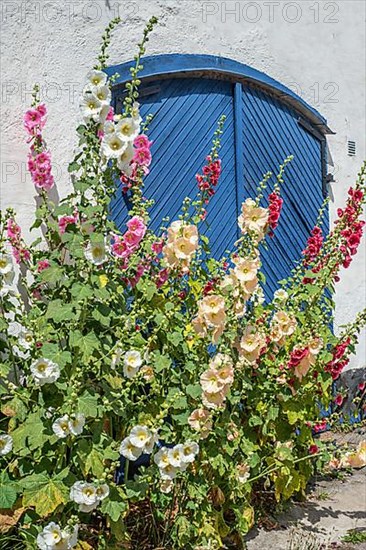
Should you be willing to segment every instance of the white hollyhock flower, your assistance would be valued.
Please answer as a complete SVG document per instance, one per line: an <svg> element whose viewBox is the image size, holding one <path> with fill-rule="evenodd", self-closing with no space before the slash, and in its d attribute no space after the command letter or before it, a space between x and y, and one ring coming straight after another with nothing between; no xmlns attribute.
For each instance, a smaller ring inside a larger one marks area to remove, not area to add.
<svg viewBox="0 0 366 550"><path fill-rule="evenodd" d="M1 253L0 256L0 273L3 275L9 273L13 271L13 262L12 257L8 254Z"/></svg>
<svg viewBox="0 0 366 550"><path fill-rule="evenodd" d="M61 439L65 438L69 435L70 431L69 424L69 415L65 415L61 417L56 419L52 426L53 431L57 437Z"/></svg>
<svg viewBox="0 0 366 550"><path fill-rule="evenodd" d="M99 503L99 499L97 495L96 487L92 484L87 482L78 481L71 487L70 494L70 499L78 504L79 504L79 510L83 512L89 512L96 508Z"/></svg>
<svg viewBox="0 0 366 550"><path fill-rule="evenodd" d="M58 365L50 360L45 358L41 358L32 363L30 369L34 379L35 383L41 386L47 383L53 383L59 378L60 374L60 369Z"/></svg>
<svg viewBox="0 0 366 550"><path fill-rule="evenodd" d="M165 480L173 480L176 476L179 471L179 468L175 467L170 464L168 464L165 468L161 469L160 470L160 474L162 479Z"/></svg>
<svg viewBox="0 0 366 550"><path fill-rule="evenodd" d="M132 350L125 353L124 360L124 374L127 378L131 378L136 375L143 362L140 352Z"/></svg>
<svg viewBox="0 0 366 550"><path fill-rule="evenodd" d="M151 436L152 435L150 431L146 426L138 425L131 429L129 438L131 443L136 447L143 449L144 449L147 444L149 443Z"/></svg>
<svg viewBox="0 0 366 550"><path fill-rule="evenodd" d="M20 346L27 350L29 350L32 346L34 342L34 340L33 335L31 331L24 327L22 327L20 333L18 337L18 342Z"/></svg>
<svg viewBox="0 0 366 550"><path fill-rule="evenodd" d="M169 466L170 464L169 452L169 448L163 447L154 455L154 461L160 470L165 468Z"/></svg>
<svg viewBox="0 0 366 550"><path fill-rule="evenodd" d="M156 432L154 432L146 443L144 447L144 452L147 454L151 454L153 450L155 443L157 443L158 439L158 433Z"/></svg>
<svg viewBox="0 0 366 550"><path fill-rule="evenodd" d="M131 461L135 461L136 460L140 457L142 453L142 449L133 445L129 437L126 437L122 442L119 450L120 454L126 458Z"/></svg>
<svg viewBox="0 0 366 550"><path fill-rule="evenodd" d="M177 468L181 468L183 466L184 460L184 455L183 446L182 444L178 444L173 447L173 448L169 449L168 454L169 461L171 465Z"/></svg>
<svg viewBox="0 0 366 550"><path fill-rule="evenodd" d="M123 118L117 123L116 128L116 132L121 139L125 142L133 141L138 135L140 130L140 124L136 118L129 117L127 118Z"/></svg>
<svg viewBox="0 0 366 550"><path fill-rule="evenodd" d="M100 101L103 106L106 105L110 106L111 98L111 92L110 88L106 85L103 86L93 87L91 91L92 91L93 95Z"/></svg>
<svg viewBox="0 0 366 550"><path fill-rule="evenodd" d="M11 436L7 434L1 434L0 437L0 456L4 456L10 452L11 452L13 445L13 440Z"/></svg>
<svg viewBox="0 0 366 550"><path fill-rule="evenodd" d="M107 261L105 241L99 241L97 242L89 242L85 250L84 254L86 259L96 265L100 265Z"/></svg>
<svg viewBox="0 0 366 550"><path fill-rule="evenodd" d="M273 300L280 302L284 302L286 301L288 297L288 293L283 289L279 289L274 292Z"/></svg>
<svg viewBox="0 0 366 550"><path fill-rule="evenodd" d="M165 479L161 481L160 485L160 489L162 493L167 494L171 492L174 485L173 481L170 479Z"/></svg>
<svg viewBox="0 0 366 550"><path fill-rule="evenodd" d="M80 435L83 431L85 423L85 418L84 414L80 413L79 413L73 416L73 418L69 419L68 425L70 433L74 435Z"/></svg>
<svg viewBox="0 0 366 550"><path fill-rule="evenodd" d="M110 134L114 134L115 132L115 125L112 120L107 120L109 121L106 121L103 127L103 131L105 135Z"/></svg>
<svg viewBox="0 0 366 550"><path fill-rule="evenodd" d="M113 133L109 133L104 136L102 142L101 149L102 153L107 159L118 158L123 154L127 146L126 142L121 139L121 134Z"/></svg>
<svg viewBox="0 0 366 550"><path fill-rule="evenodd" d="M78 529L78 525L75 525L72 531L69 529L61 529L59 525L53 522L49 523L37 537L37 544L39 549L44 550L68 550L74 548L77 544Z"/></svg>
<svg viewBox="0 0 366 550"><path fill-rule="evenodd" d="M112 355L112 359L111 364L112 368L115 368L119 365L124 354L124 352L121 347L117 347Z"/></svg>
<svg viewBox="0 0 366 550"><path fill-rule="evenodd" d="M9 323L8 327L7 332L9 336L13 336L18 338L24 328L20 323L16 321L13 321Z"/></svg>
<svg viewBox="0 0 366 550"><path fill-rule="evenodd" d="M103 86L106 84L107 80L107 76L105 72L99 70L93 69L87 74L87 78L90 84L95 87Z"/></svg>
<svg viewBox="0 0 366 550"><path fill-rule="evenodd" d="M110 492L109 488L107 484L103 484L96 488L97 498L98 496L99 501L101 501L108 497Z"/></svg>
<svg viewBox="0 0 366 550"><path fill-rule="evenodd" d="M83 118L87 121L93 120L97 123L102 108L102 104L95 95L90 92L86 92L84 96L81 99L80 103L80 107Z"/></svg>
<svg viewBox="0 0 366 550"><path fill-rule="evenodd" d="M136 124L139 125L141 124L142 120L139 109L140 105L138 102L134 102L132 106L131 115Z"/></svg>
<svg viewBox="0 0 366 550"><path fill-rule="evenodd" d="M134 149L131 141L127 146L125 150L117 159L117 165L120 170L124 172L128 175L130 175L132 171L132 167L130 164L132 159L134 155Z"/></svg>
<svg viewBox="0 0 366 550"><path fill-rule="evenodd" d="M194 461L195 460L195 456L198 454L199 450L199 446L196 442L188 441L182 445L183 449L182 448L183 454L183 462L189 463Z"/></svg>

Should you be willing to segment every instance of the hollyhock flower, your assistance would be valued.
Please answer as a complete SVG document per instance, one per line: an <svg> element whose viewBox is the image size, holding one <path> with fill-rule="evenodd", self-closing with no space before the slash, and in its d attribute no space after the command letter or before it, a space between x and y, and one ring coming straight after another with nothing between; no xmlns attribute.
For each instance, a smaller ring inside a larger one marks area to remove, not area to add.
<svg viewBox="0 0 366 550"><path fill-rule="evenodd" d="M242 212L238 219L239 226L243 233L250 231L256 233L259 238L263 238L265 229L268 223L269 213L267 209L257 206L256 202L249 198L242 204Z"/></svg>
<svg viewBox="0 0 366 550"><path fill-rule="evenodd" d="M139 134L134 140L133 145L138 149L142 148L146 148L149 149L153 142L151 141L149 141L148 137L144 134Z"/></svg>
<svg viewBox="0 0 366 550"><path fill-rule="evenodd" d="M309 454L317 454L319 451L319 447L317 445L313 444L311 445L310 445L308 450Z"/></svg>
<svg viewBox="0 0 366 550"><path fill-rule="evenodd" d="M131 249L124 240L119 237L114 237L114 242L112 245L111 249L113 254L118 257L121 258L125 259L130 257L133 252Z"/></svg>
<svg viewBox="0 0 366 550"><path fill-rule="evenodd" d="M40 273L49 267L50 267L50 262L47 260L40 260L37 265L37 269L38 273Z"/></svg>
<svg viewBox="0 0 366 550"><path fill-rule="evenodd" d="M70 490L70 499L79 505L79 510L82 512L89 512L93 510L97 507L99 503L99 499L97 493L96 487L91 483L76 481Z"/></svg>
<svg viewBox="0 0 366 550"><path fill-rule="evenodd" d="M157 241L153 243L152 243L151 247L153 252L157 255L158 255L162 252L164 244L164 242L162 241Z"/></svg>
<svg viewBox="0 0 366 550"><path fill-rule="evenodd" d="M106 253L106 248L105 241L97 241L95 242L89 242L84 252L85 258L93 264L98 266L104 264L108 259Z"/></svg>
<svg viewBox="0 0 366 550"><path fill-rule="evenodd" d="M250 469L249 465L244 463L245 464L239 464L236 469L236 476L237 478L240 483L244 483L249 479L250 475Z"/></svg>
<svg viewBox="0 0 366 550"><path fill-rule="evenodd" d="M286 290L282 289L277 289L279 290L276 290L273 297L274 301L280 302L281 303L285 303L288 298L288 294Z"/></svg>
<svg viewBox="0 0 366 550"><path fill-rule="evenodd" d="M191 414L188 419L188 424L196 431L200 432L200 438L204 439L208 437L210 430L211 432L212 426L211 414L208 410L202 409L195 409Z"/></svg>
<svg viewBox="0 0 366 550"><path fill-rule="evenodd" d="M257 274L259 267L259 263L258 259L253 260L249 258L237 258L234 260L235 266L234 270L233 268L233 273L239 282L246 282L256 280L257 282Z"/></svg>
<svg viewBox="0 0 366 550"><path fill-rule="evenodd" d="M80 413L76 413L78 414L73 415L73 417L69 419L68 427L71 434L76 436L81 434L83 431L85 423L85 418L84 414Z"/></svg>
<svg viewBox="0 0 366 550"><path fill-rule="evenodd" d="M134 234L140 238L140 240L143 238L146 232L146 226L142 218L141 218L137 216L133 216L126 224L130 232Z"/></svg>
<svg viewBox="0 0 366 550"><path fill-rule="evenodd" d="M50 522L37 537L37 545L40 550L68 550L73 548L77 545L78 525L75 525L71 531L71 528L62 529L59 525L54 522Z"/></svg>
<svg viewBox="0 0 366 550"><path fill-rule="evenodd" d="M30 368L30 370L33 376L34 380L37 385L42 386L48 383L53 383L59 378L60 374L60 368L57 364L52 361L48 359L41 358L33 362Z"/></svg>
<svg viewBox="0 0 366 550"><path fill-rule="evenodd" d="M129 176L133 175L132 174L133 168L131 164L132 161L135 153L134 149L131 143L129 142L128 142L123 152L117 158L117 165L119 169L120 170Z"/></svg>
<svg viewBox="0 0 366 550"><path fill-rule="evenodd" d="M131 350L125 353L124 360L124 375L128 378L132 378L136 375L140 368L143 362L140 352Z"/></svg>
<svg viewBox="0 0 366 550"><path fill-rule="evenodd" d="M140 126L134 118L130 117L126 117L121 119L116 126L116 132L117 134L123 142L130 142L134 140L138 136L139 132Z"/></svg>
<svg viewBox="0 0 366 550"><path fill-rule="evenodd" d="M137 248L141 240L141 238L136 233L129 231L127 231L124 235L124 240L128 247L133 250Z"/></svg>
<svg viewBox="0 0 366 550"><path fill-rule="evenodd" d="M246 328L238 346L239 356L244 358L251 363L255 363L260 355L261 351L266 345L266 336L262 333L253 325L248 325Z"/></svg>
<svg viewBox="0 0 366 550"><path fill-rule="evenodd" d="M183 463L190 463L194 461L196 456L199 452L199 446L196 442L190 441L186 441L182 446L182 455L183 453L182 459Z"/></svg>
<svg viewBox="0 0 366 550"><path fill-rule="evenodd" d="M105 85L107 81L107 77L106 72L94 69L90 71L89 71L87 75L87 79L91 85L96 87Z"/></svg>
<svg viewBox="0 0 366 550"><path fill-rule="evenodd" d="M173 447L173 448L169 449L168 454L169 462L173 467L177 468L181 468L184 461L184 455L183 446L182 444L178 444Z"/></svg>
<svg viewBox="0 0 366 550"><path fill-rule="evenodd" d="M159 271L158 276L156 282L157 287L159 288L168 280L169 276L169 270L167 269L163 269Z"/></svg>
<svg viewBox="0 0 366 550"><path fill-rule="evenodd" d="M224 386L222 390L214 393L204 392L202 396L202 401L203 405L209 409L214 409L222 407L225 401L227 392L229 387L228 385Z"/></svg>
<svg viewBox="0 0 366 550"><path fill-rule="evenodd" d="M0 273L3 275L8 273L12 271L13 269L13 262L12 257L8 254L0 253Z"/></svg>
<svg viewBox="0 0 366 550"><path fill-rule="evenodd" d="M200 377L200 384L204 392L211 393L216 393L221 391L225 385L219 376L217 369L210 368L203 372Z"/></svg>
<svg viewBox="0 0 366 550"><path fill-rule="evenodd" d="M127 144L120 138L120 136L115 133L111 134L106 134L102 141L101 149L102 153L107 159L111 159L115 158L116 159L120 158L127 148Z"/></svg>
<svg viewBox="0 0 366 550"><path fill-rule="evenodd" d="M216 295L208 295L201 300L199 304L199 314L206 321L208 325L215 326L221 325L225 322L226 318L225 309L225 301L223 297Z"/></svg>
<svg viewBox="0 0 366 550"><path fill-rule="evenodd" d="M152 156L150 151L148 148L144 147L145 148L140 148L136 149L133 157L133 161L140 165L146 166L150 166L152 160Z"/></svg>
<svg viewBox="0 0 366 550"><path fill-rule="evenodd" d="M92 86L91 91L95 97L99 100L102 106L107 105L108 107L108 112L111 100L111 91L108 85L102 85L94 87L93 87Z"/></svg>
<svg viewBox="0 0 366 550"><path fill-rule="evenodd" d="M334 398L334 402L337 406L341 407L343 403L344 397L340 394L339 394Z"/></svg>
<svg viewBox="0 0 366 550"><path fill-rule="evenodd" d="M119 450L120 454L126 458L131 461L134 461L138 459L141 455L143 451L143 449L139 447L134 446L131 441L129 437L126 437L122 442Z"/></svg>
<svg viewBox="0 0 366 550"><path fill-rule="evenodd" d="M80 107L81 113L83 117L86 122L90 122L92 120L96 122L98 121L102 108L102 104L99 100L94 94L90 92L86 92L83 96L80 101Z"/></svg>
<svg viewBox="0 0 366 550"><path fill-rule="evenodd" d="M160 488L161 492L165 494L169 494L172 490L174 485L173 481L169 479L165 479L160 482Z"/></svg>
<svg viewBox="0 0 366 550"><path fill-rule="evenodd" d="M56 419L52 426L53 431L58 438L66 438L69 434L70 433L69 426L69 415L65 415L61 417Z"/></svg>
<svg viewBox="0 0 366 550"><path fill-rule="evenodd" d="M149 429L145 426L138 425L131 429L130 435L129 437L132 444L136 447L143 449L150 440L151 436L151 433Z"/></svg>
<svg viewBox="0 0 366 550"><path fill-rule="evenodd" d="M169 452L169 448L165 447L162 447L159 451L155 453L153 460L160 470L165 468L169 466L170 464Z"/></svg>
<svg viewBox="0 0 366 550"><path fill-rule="evenodd" d="M58 221L58 225L60 234L64 234L67 230L67 226L71 224L76 224L78 220L78 216L77 214L75 215L65 215L60 217Z"/></svg>
<svg viewBox="0 0 366 550"><path fill-rule="evenodd" d="M13 440L11 436L7 434L0 434L0 456L4 456L12 451L13 445Z"/></svg>
<svg viewBox="0 0 366 550"><path fill-rule="evenodd" d="M24 127L25 127L29 134L33 134L34 130L37 126L40 126L42 120L42 116L38 109L33 108L26 111L26 112L23 119L24 123Z"/></svg>

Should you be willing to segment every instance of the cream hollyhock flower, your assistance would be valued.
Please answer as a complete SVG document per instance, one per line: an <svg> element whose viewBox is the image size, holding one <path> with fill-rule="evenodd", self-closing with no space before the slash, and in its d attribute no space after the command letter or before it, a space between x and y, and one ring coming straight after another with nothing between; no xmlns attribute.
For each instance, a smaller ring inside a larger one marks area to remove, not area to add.
<svg viewBox="0 0 366 550"><path fill-rule="evenodd" d="M200 432L200 438L205 439L208 435L211 430L213 425L210 412L204 409L200 408L201 409L195 409L191 414L188 419L188 423L191 427L193 429Z"/></svg>
<svg viewBox="0 0 366 550"><path fill-rule="evenodd" d="M316 355L320 352L323 347L323 340L319 337L315 338L314 338L308 343L308 347L309 351L312 355Z"/></svg>
<svg viewBox="0 0 366 550"><path fill-rule="evenodd" d="M140 130L140 126L136 119L131 117L127 117L121 119L116 126L116 132L117 134L123 142L132 142L138 135Z"/></svg>
<svg viewBox="0 0 366 550"><path fill-rule="evenodd" d="M70 434L69 423L69 415L65 415L61 417L56 419L52 426L53 431L58 438L65 438Z"/></svg>
<svg viewBox="0 0 366 550"><path fill-rule="evenodd" d="M70 419L68 424L70 433L75 436L80 435L83 431L85 423L85 418L84 414L80 413L77 413Z"/></svg>
<svg viewBox="0 0 366 550"><path fill-rule="evenodd" d="M97 266L101 265L107 261L106 245L105 241L97 241L95 242L89 242L85 250L84 254L86 259L92 263Z"/></svg>
<svg viewBox="0 0 366 550"><path fill-rule="evenodd" d="M80 107L82 115L85 121L93 120L96 122L98 121L102 108L102 104L94 94L90 92L86 92L81 99L80 103Z"/></svg>
<svg viewBox="0 0 366 550"><path fill-rule="evenodd" d="M70 500L76 502L79 506L79 510L83 512L89 512L96 508L99 504L99 500L96 488L93 484L86 482L79 481L75 482L70 491Z"/></svg>
<svg viewBox="0 0 366 550"><path fill-rule="evenodd" d="M143 449L149 442L152 435L148 427L141 425L137 425L131 429L129 438L133 446Z"/></svg>
<svg viewBox="0 0 366 550"><path fill-rule="evenodd" d="M188 463L190 463L194 461L197 454L198 454L199 450L199 445L195 442L191 441L187 441L182 445L183 459L182 457L183 462Z"/></svg>
<svg viewBox="0 0 366 550"><path fill-rule="evenodd" d="M155 454L153 460L160 470L165 468L169 466L170 464L169 452L169 448L165 447L163 447L156 453Z"/></svg>
<svg viewBox="0 0 366 550"><path fill-rule="evenodd" d="M45 358L41 358L32 363L30 370L33 376L35 383L41 386L48 383L53 383L59 378L60 374L60 369L58 365L50 360Z"/></svg>
<svg viewBox="0 0 366 550"><path fill-rule="evenodd" d="M11 436L7 434L1 434L0 437L0 456L4 456L12 451L13 445L13 440Z"/></svg>
<svg viewBox="0 0 366 550"><path fill-rule="evenodd" d="M171 492L174 486L174 484L172 480L168 479L165 479L160 482L160 489L162 493L167 494Z"/></svg>
<svg viewBox="0 0 366 550"><path fill-rule="evenodd" d="M175 467L170 464L168 464L165 468L161 469L160 470L160 474L162 479L165 480L173 480L176 476L179 471L179 469Z"/></svg>
<svg viewBox="0 0 366 550"><path fill-rule="evenodd" d="M279 289L274 292L273 300L278 302L283 303L288 299L288 294L286 290L282 289Z"/></svg>
<svg viewBox="0 0 366 550"><path fill-rule="evenodd" d="M211 393L215 393L220 392L223 388L225 384L219 376L218 371L213 368L209 368L201 374L200 379L200 384L204 392Z"/></svg>
<svg viewBox="0 0 366 550"><path fill-rule="evenodd" d="M73 530L69 529L63 529L57 524L53 522L50 522L37 537L37 545L40 550L69 550L73 548L77 545L78 525L74 526Z"/></svg>
<svg viewBox="0 0 366 550"><path fill-rule="evenodd" d="M224 387L220 392L212 393L205 392L202 396L202 401L203 405L209 409L215 409L220 407L224 404L229 386L224 386Z"/></svg>
<svg viewBox="0 0 366 550"><path fill-rule="evenodd" d="M246 464L241 464L237 466L237 470L236 472L238 481L241 483L244 483L249 479L250 475L250 467Z"/></svg>
<svg viewBox="0 0 366 550"><path fill-rule="evenodd" d="M238 220L239 226L243 232L252 231L256 233L260 239L263 238L266 226L267 226L269 217L269 213L268 209L257 206L256 202L251 199L247 199L242 205L242 214L240 215Z"/></svg>
<svg viewBox="0 0 366 550"><path fill-rule="evenodd" d="M257 280L257 274L259 267L259 260L257 259L243 258L239 258L235 260L235 267L233 270L234 275L239 282L246 282L250 281Z"/></svg>
<svg viewBox="0 0 366 550"><path fill-rule="evenodd" d="M139 103L135 101L132 106L131 113L131 115L133 119L137 125L140 125L142 121L142 119L140 115L140 111L139 109L140 105Z"/></svg>
<svg viewBox="0 0 366 550"><path fill-rule="evenodd" d="M103 484L96 488L96 492L97 498L101 501L103 500L109 496L110 490L107 484Z"/></svg>
<svg viewBox="0 0 366 550"><path fill-rule="evenodd" d="M129 437L126 437L122 442L119 450L120 454L126 458L131 461L134 461L138 459L141 455L143 451L142 448L134 446L131 441Z"/></svg>
<svg viewBox="0 0 366 550"><path fill-rule="evenodd" d="M13 271L13 262L12 257L8 254L1 253L0 256L0 272L3 276L4 275Z"/></svg>
<svg viewBox="0 0 366 550"><path fill-rule="evenodd" d="M261 351L266 344L266 336L257 330L255 326L248 325L240 341L239 346L239 355L244 358L251 363L255 363L259 356Z"/></svg>
<svg viewBox="0 0 366 550"><path fill-rule="evenodd" d="M139 351L132 350L125 353L124 358L124 374L127 378L131 378L135 376L139 370L143 362L141 355Z"/></svg>
<svg viewBox="0 0 366 550"><path fill-rule="evenodd" d="M93 69L87 74L87 79L92 86L96 87L103 86L106 84L107 80L107 76L105 72L99 70Z"/></svg>
<svg viewBox="0 0 366 550"><path fill-rule="evenodd" d="M226 320L225 305L225 301L223 297L216 295L210 295L203 298L199 304L199 316L202 316L208 325L214 326L218 326L224 324Z"/></svg>
<svg viewBox="0 0 366 550"><path fill-rule="evenodd" d="M113 158L117 159L126 151L127 145L121 138L119 134L115 133L109 133L104 136L102 141L101 150L103 155L108 159L113 159Z"/></svg>
<svg viewBox="0 0 366 550"><path fill-rule="evenodd" d="M123 356L124 356L124 352L122 348L121 347L117 347L112 355L112 359L111 364L112 368L116 368L120 363Z"/></svg>

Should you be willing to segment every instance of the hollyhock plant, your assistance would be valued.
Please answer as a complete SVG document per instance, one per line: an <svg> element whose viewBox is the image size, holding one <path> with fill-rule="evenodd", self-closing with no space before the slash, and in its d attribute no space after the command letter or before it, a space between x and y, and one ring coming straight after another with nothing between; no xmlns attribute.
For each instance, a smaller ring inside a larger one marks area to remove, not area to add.
<svg viewBox="0 0 366 550"><path fill-rule="evenodd" d="M13 209L0 214L0 333L1 416L0 455L2 470L1 510L12 520L4 525L4 543L41 549L149 547L186 549L231 547L248 532L257 516L259 495L268 494L270 503L304 495L311 475L325 463L332 467L360 467L366 462L364 445L343 458L332 457L318 434L336 422L346 390L333 392L334 383L348 363L366 319L364 311L336 334L332 329L334 283L349 266L362 242L366 169L364 165L329 235L323 227L324 206L299 261L271 298L263 298L266 286L261 257L282 219L281 189L289 156L280 167L277 177L267 172L254 193L239 205L238 240L224 258L213 258L205 229L210 220L210 202L227 167L219 158L225 119L218 114L218 125L200 174L190 174L197 196L184 198L180 215L153 231L149 212L154 200L144 196L145 175L154 168L153 145L139 110L139 73L148 38L157 20L152 18L145 29L121 108L115 111L110 104L116 76L107 76L108 45L118 20L113 20L104 33L97 63L87 74L80 101L79 143L69 168L71 192L56 204L48 198L53 182L50 154L42 136L47 112L35 87L33 103L23 119L30 145L28 166L40 195L32 229L41 228L32 244L25 243ZM120 180L130 208L119 228L110 218L114 197L120 198ZM325 421L321 410L335 410ZM358 389L358 400L365 388L362 382Z"/></svg>

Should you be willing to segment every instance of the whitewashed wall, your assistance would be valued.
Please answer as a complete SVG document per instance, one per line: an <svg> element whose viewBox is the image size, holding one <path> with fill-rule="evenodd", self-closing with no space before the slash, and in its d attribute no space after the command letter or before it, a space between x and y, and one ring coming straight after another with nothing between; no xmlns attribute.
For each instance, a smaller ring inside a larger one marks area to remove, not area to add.
<svg viewBox="0 0 366 550"><path fill-rule="evenodd" d="M335 166L332 170L336 181L332 185L333 201L331 207L332 216L338 206L342 204L365 155L365 103L364 90L365 68L365 0L311 1L231 1L221 2L190 0L143 0L133 1L97 0L93 1L45 0L1 0L1 33L1 207L16 207L24 232L30 224L34 209L34 191L25 167L27 148L21 120L23 111L29 103L33 82L40 82L43 99L49 106L47 137L53 153L59 195L64 195L68 189L67 165L75 142L74 128L78 118L78 96L86 74L94 61L103 29L112 16L121 15L123 23L114 35L110 61L114 64L131 59L145 22L152 15L158 16L160 22L149 43L149 54L168 53L202 53L228 57L250 65L265 72L294 90L324 115L336 134L328 139ZM366 279L365 246L337 286L336 326L348 322L365 305ZM365 335L351 364L354 368L365 366ZM347 155L347 139L356 140L357 152L355 158Z"/></svg>

